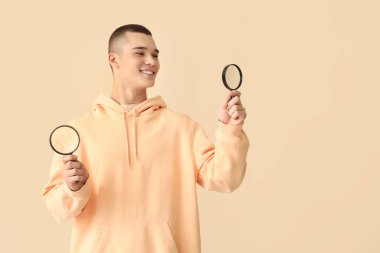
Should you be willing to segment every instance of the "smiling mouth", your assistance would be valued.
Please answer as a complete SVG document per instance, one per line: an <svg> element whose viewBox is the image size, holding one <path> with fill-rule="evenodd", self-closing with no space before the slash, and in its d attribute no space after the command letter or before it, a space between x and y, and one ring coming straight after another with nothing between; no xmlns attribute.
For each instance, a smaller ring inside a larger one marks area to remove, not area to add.
<svg viewBox="0 0 380 253"><path fill-rule="evenodd" d="M156 73L151 71L145 70L141 70L139 71L147 75L153 75Z"/></svg>

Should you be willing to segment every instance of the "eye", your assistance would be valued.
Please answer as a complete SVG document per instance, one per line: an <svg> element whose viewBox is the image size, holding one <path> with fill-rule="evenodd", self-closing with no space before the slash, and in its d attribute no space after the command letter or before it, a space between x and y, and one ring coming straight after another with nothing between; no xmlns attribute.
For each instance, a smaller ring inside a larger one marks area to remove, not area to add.
<svg viewBox="0 0 380 253"><path fill-rule="evenodd" d="M135 54L143 56L145 54L141 52L138 52L136 53Z"/></svg>
<svg viewBox="0 0 380 253"><path fill-rule="evenodd" d="M158 55L153 55L154 58L158 58Z"/></svg>

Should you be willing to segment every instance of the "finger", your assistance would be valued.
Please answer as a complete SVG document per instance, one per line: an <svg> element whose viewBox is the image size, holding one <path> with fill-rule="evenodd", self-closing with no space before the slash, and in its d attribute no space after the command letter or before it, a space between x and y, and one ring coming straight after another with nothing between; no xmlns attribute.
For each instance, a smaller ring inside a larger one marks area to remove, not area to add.
<svg viewBox="0 0 380 253"><path fill-rule="evenodd" d="M76 169L76 168L74 169L65 169L63 172L63 176L66 178L79 175L83 175L84 174L82 170L80 169Z"/></svg>
<svg viewBox="0 0 380 253"><path fill-rule="evenodd" d="M244 120L239 120L241 119L237 120L233 122L232 121L232 125L239 126L239 125L243 125L244 124Z"/></svg>
<svg viewBox="0 0 380 253"><path fill-rule="evenodd" d="M71 176L73 177L69 177L68 180L69 182L74 183L79 182L83 182L84 180L84 176Z"/></svg>
<svg viewBox="0 0 380 253"><path fill-rule="evenodd" d="M231 120L231 124L236 125L240 125L244 124L245 118L245 116L239 115L238 118Z"/></svg>
<svg viewBox="0 0 380 253"><path fill-rule="evenodd" d="M245 111L240 111L239 114L239 118L237 119L244 121L245 120L247 115Z"/></svg>
<svg viewBox="0 0 380 253"><path fill-rule="evenodd" d="M246 112L243 110L239 111L236 111L231 114L230 117L237 120L240 119L245 120L246 116Z"/></svg>
<svg viewBox="0 0 380 253"><path fill-rule="evenodd" d="M223 108L226 109L227 109L230 102L230 101L236 97L239 98L241 94L240 92L235 90L232 90L228 92L225 102L223 104Z"/></svg>
<svg viewBox="0 0 380 253"><path fill-rule="evenodd" d="M234 97L238 95L238 93L234 90L230 90L227 95L227 96L225 100L227 103Z"/></svg>
<svg viewBox="0 0 380 253"><path fill-rule="evenodd" d="M236 96L240 97L241 96L241 92L237 90L232 90L229 92L230 96L231 97L235 97Z"/></svg>
<svg viewBox="0 0 380 253"><path fill-rule="evenodd" d="M228 111L232 110L235 111L239 111L243 110L243 106L240 104L232 104L230 107L229 105L227 109Z"/></svg>
<svg viewBox="0 0 380 253"><path fill-rule="evenodd" d="M64 155L62 158L63 163L65 163L69 161L75 161L77 160L77 156L75 155Z"/></svg>
<svg viewBox="0 0 380 253"><path fill-rule="evenodd" d="M237 119L238 115L238 111L233 111L235 112L229 113L229 116L233 119Z"/></svg>
<svg viewBox="0 0 380 253"><path fill-rule="evenodd" d="M239 97L236 97L232 99L231 100L228 105L227 108L227 110L229 110L236 105L240 105L238 98Z"/></svg>
<svg viewBox="0 0 380 253"><path fill-rule="evenodd" d="M226 98L224 102L223 101L223 105L222 105L224 109L227 109L228 108L228 104L231 99L231 97L230 93L228 93Z"/></svg>
<svg viewBox="0 0 380 253"><path fill-rule="evenodd" d="M240 100L239 97L236 96L232 98L228 103L228 104L229 109L232 105L237 104L238 104Z"/></svg>
<svg viewBox="0 0 380 253"><path fill-rule="evenodd" d="M83 170L81 169L73 168L75 169L66 170L65 169L64 174L66 177L70 177L79 175L83 176L84 174Z"/></svg>
<svg viewBox="0 0 380 253"><path fill-rule="evenodd" d="M240 112L236 111L231 115L231 118L236 119L240 118L239 117L239 113Z"/></svg>
<svg viewBox="0 0 380 253"><path fill-rule="evenodd" d="M64 165L64 169L67 170L69 170L77 168L79 169L81 167L81 163L73 161L69 161Z"/></svg>
<svg viewBox="0 0 380 253"><path fill-rule="evenodd" d="M236 111L242 111L245 109L240 105L233 105L228 111L228 113L230 116Z"/></svg>

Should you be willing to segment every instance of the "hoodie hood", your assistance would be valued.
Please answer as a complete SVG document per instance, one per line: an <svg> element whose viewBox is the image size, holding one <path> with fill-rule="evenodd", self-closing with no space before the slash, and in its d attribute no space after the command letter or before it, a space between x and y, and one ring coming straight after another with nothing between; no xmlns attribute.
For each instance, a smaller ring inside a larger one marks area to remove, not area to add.
<svg viewBox="0 0 380 253"><path fill-rule="evenodd" d="M168 108L161 96L156 96L148 99L142 102L136 106L129 112L125 111L123 107L118 103L110 97L100 94L94 101L92 107L93 112L96 119L101 120L102 117L123 117L124 126L125 132L126 143L128 143L127 152L128 157L127 157L130 167L134 162L138 160L137 145L138 141L137 139L136 128L138 127L136 123L136 118L144 115L144 113L153 112L161 109L162 108Z"/></svg>
<svg viewBox="0 0 380 253"><path fill-rule="evenodd" d="M161 96L156 96L148 99L144 101L139 104L129 112L126 112L122 106L110 97L104 95L100 93L93 103L92 108L97 118L100 116L109 116L114 117L120 116L125 113L128 114L134 114L135 116L139 116L146 111L153 111L157 110L161 108L168 108Z"/></svg>

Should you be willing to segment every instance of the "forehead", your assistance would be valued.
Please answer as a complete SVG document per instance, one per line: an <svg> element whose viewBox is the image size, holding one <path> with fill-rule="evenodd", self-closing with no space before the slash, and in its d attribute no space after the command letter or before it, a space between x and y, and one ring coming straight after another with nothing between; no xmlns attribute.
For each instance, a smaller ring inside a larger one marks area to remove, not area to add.
<svg viewBox="0 0 380 253"><path fill-rule="evenodd" d="M152 37L152 36L141 33L131 32L126 32L124 36L125 36L126 39L125 46L126 49L131 50L135 47L145 47L149 50L153 50L152 51L156 49L156 45L154 40Z"/></svg>

